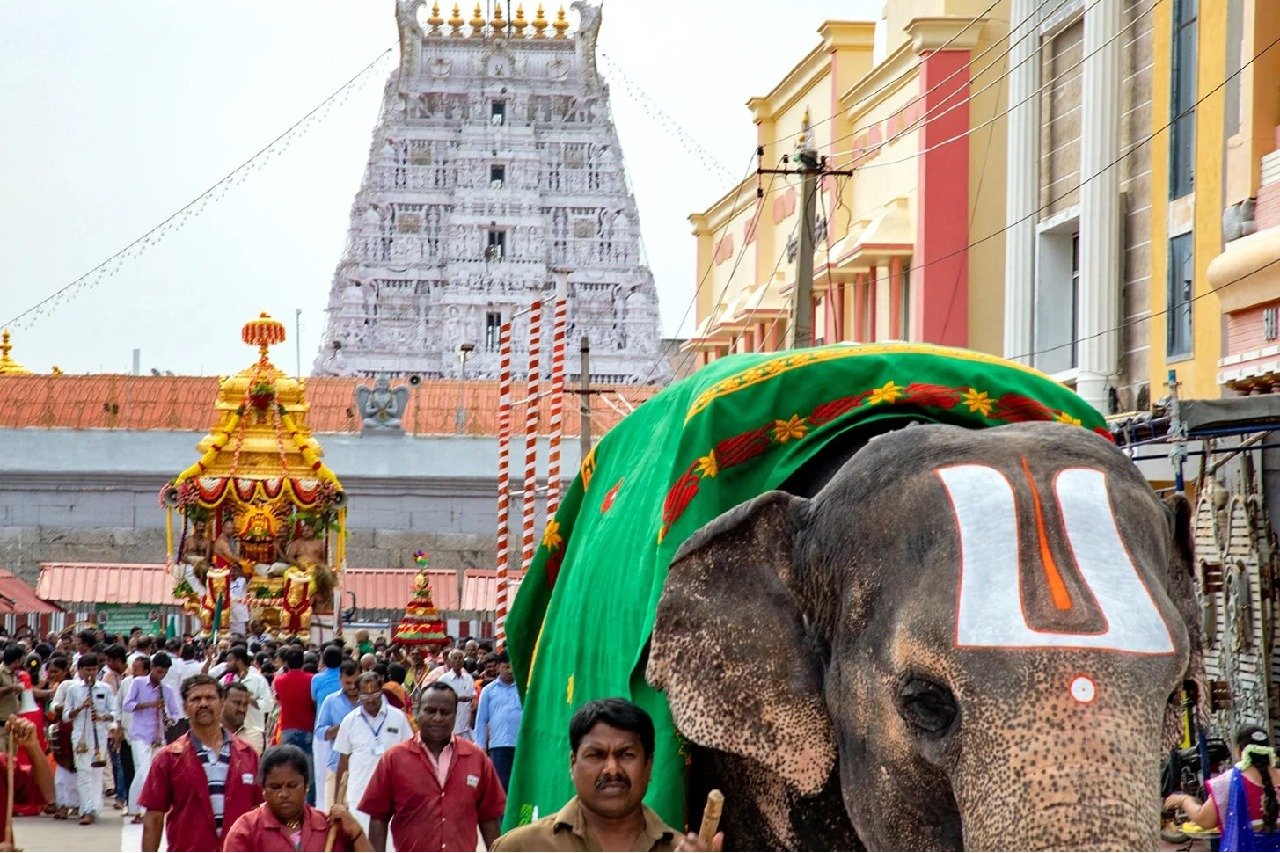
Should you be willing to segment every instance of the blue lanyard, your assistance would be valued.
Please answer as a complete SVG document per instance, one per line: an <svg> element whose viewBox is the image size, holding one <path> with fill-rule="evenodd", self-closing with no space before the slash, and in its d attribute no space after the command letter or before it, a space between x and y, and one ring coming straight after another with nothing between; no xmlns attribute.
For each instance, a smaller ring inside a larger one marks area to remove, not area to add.
<svg viewBox="0 0 1280 853"><path fill-rule="evenodd" d="M379 716L382 720L377 729L374 729L369 717L365 711L361 708L361 717L372 734L376 743L384 726L389 716L385 711L385 705Z"/></svg>

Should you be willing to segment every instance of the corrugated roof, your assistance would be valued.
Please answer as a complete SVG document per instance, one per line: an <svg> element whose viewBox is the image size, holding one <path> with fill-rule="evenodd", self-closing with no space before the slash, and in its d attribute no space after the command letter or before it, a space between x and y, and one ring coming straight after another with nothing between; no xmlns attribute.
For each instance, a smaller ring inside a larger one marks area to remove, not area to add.
<svg viewBox="0 0 1280 853"><path fill-rule="evenodd" d="M146 564L72 563L43 563L36 590L37 597L48 601L74 603L162 605L175 604L171 594L172 582L163 565Z"/></svg>
<svg viewBox="0 0 1280 853"><path fill-rule="evenodd" d="M462 597L460 610L493 613L496 609L497 587L497 571L468 570L464 576ZM514 600L523 577L522 573L512 573L509 579L509 603Z"/></svg>
<svg viewBox="0 0 1280 853"><path fill-rule="evenodd" d="M19 577L6 570L0 569L0 614L60 613L62 609L39 598L35 590Z"/></svg>
<svg viewBox="0 0 1280 853"><path fill-rule="evenodd" d="M80 428L207 431L213 424L219 377L94 375L0 375L0 428ZM494 381L468 381L432 380L412 388L404 421L405 430L414 434L456 434L459 401L467 411L462 433L493 436L497 433L498 383ZM311 408L306 420L316 433L355 433L361 428L355 401L355 387L370 381L353 378L312 377L306 380L306 395ZM621 386L603 389L618 409L637 406L657 393L658 387ZM592 434L601 435L622 417L614 408L592 400ZM576 393L566 392L564 410L564 435L578 435L579 416ZM539 402L541 431L546 432L550 417L550 400L545 395ZM513 406L515 432L519 432L525 420L525 406ZM513 400L526 396L523 382L513 385ZM406 386L408 380L391 380L392 387ZM620 397L628 406L617 405Z"/></svg>
<svg viewBox="0 0 1280 853"><path fill-rule="evenodd" d="M172 605L172 578L161 564L43 563L35 595L46 600L71 603ZM344 608L352 605L347 592L354 592L358 609L387 610L403 610L410 600L416 569L348 568L343 576ZM434 603L440 610L457 611L460 601L457 569L434 569L429 571ZM0 594L9 595L2 582L7 573L0 569Z"/></svg>
<svg viewBox="0 0 1280 853"><path fill-rule="evenodd" d="M348 568L343 576L344 609L353 605L347 593L355 593L354 606L360 610L394 610L403 611L411 597L416 569L382 569ZM459 595L457 570L433 570L428 571L434 603L439 610L458 610Z"/></svg>

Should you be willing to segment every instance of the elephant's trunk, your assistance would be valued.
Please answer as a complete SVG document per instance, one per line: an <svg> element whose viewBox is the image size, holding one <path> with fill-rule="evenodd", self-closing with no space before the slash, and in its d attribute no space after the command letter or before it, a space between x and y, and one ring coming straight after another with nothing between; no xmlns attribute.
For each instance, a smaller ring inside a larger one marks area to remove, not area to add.
<svg viewBox="0 0 1280 853"><path fill-rule="evenodd" d="M970 850L1149 850L1156 849L1160 815L1158 738L1137 738L1122 753L1104 731L1094 732L1059 732L1053 742L1040 749L1006 752L1002 755L969 755L963 763L970 766L953 783L962 822L965 849Z"/></svg>

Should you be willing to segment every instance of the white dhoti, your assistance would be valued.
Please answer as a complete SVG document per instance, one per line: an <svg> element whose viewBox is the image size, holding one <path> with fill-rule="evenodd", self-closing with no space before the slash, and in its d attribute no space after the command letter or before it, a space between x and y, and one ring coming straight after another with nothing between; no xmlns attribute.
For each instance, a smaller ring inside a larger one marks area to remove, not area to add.
<svg viewBox="0 0 1280 853"><path fill-rule="evenodd" d="M106 768L91 766L96 754L92 750L85 753L75 754L76 774L76 787L82 815L97 815L102 811L104 797L103 793L104 773Z"/></svg>
<svg viewBox="0 0 1280 853"><path fill-rule="evenodd" d="M247 630L250 614L247 602L247 579L243 577L238 577L230 583L230 632L243 636L247 634Z"/></svg>
<svg viewBox="0 0 1280 853"><path fill-rule="evenodd" d="M197 598L203 598L206 592L206 587L204 583L199 580L195 573L195 569L193 565L184 562L182 565L184 577L196 594Z"/></svg>
<svg viewBox="0 0 1280 853"><path fill-rule="evenodd" d="M156 747L152 743L138 739L129 739L128 744L131 750L134 766L134 775L132 783L128 792L127 811L129 815L141 814L142 810L138 805L138 800L146 780Z"/></svg>
<svg viewBox="0 0 1280 853"><path fill-rule="evenodd" d="M329 799L326 778L328 771L328 761L332 753L332 742L326 740L322 736L313 738L313 774L315 786L316 808L327 812Z"/></svg>
<svg viewBox="0 0 1280 853"><path fill-rule="evenodd" d="M78 808L80 801L77 788L77 774L59 765L55 769L54 779L55 783L55 794L56 804L61 807L72 808Z"/></svg>

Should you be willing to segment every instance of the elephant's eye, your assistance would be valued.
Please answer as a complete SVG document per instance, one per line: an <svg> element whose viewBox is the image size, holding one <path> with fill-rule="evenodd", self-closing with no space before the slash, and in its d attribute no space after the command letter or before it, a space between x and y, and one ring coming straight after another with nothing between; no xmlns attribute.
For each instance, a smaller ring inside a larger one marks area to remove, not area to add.
<svg viewBox="0 0 1280 853"><path fill-rule="evenodd" d="M954 723L958 710L954 696L946 687L922 678L910 678L901 687L898 699L899 713L906 722L923 733L938 736L945 734Z"/></svg>

